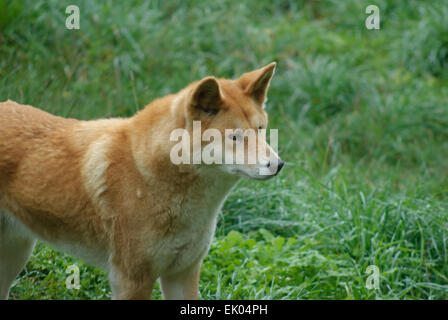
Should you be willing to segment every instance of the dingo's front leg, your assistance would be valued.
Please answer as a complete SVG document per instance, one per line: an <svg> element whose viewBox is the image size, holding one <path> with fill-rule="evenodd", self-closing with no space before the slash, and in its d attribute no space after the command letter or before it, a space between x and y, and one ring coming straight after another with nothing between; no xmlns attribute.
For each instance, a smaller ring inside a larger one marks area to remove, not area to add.
<svg viewBox="0 0 448 320"><path fill-rule="evenodd" d="M113 267L111 272L109 276L112 293L112 298L115 300L147 300L151 299L153 289L156 279L148 273L143 273L141 274L128 271L129 272L124 272L116 267Z"/></svg>
<svg viewBox="0 0 448 320"><path fill-rule="evenodd" d="M198 298L199 278L202 261L198 262L200 263L195 264L182 272L172 275L166 275L161 277L161 285L164 299L175 300L194 300Z"/></svg>

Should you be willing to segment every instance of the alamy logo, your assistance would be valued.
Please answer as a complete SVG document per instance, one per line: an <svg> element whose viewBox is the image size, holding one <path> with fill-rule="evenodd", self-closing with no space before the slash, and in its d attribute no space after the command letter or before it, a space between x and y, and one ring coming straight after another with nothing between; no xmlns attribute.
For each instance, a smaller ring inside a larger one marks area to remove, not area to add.
<svg viewBox="0 0 448 320"><path fill-rule="evenodd" d="M269 130L270 138L270 146L266 142L266 129L261 129L257 130L251 129L225 129L225 135L224 140L220 131L216 129L206 129L202 134L201 125L201 121L193 121L193 138L188 130L181 128L171 131L170 140L179 142L173 146L170 153L170 158L172 163L177 165L182 164L246 164L251 165L259 163L263 159L269 159L269 166L260 168L260 175L270 175L277 170L278 163L278 157L274 156L278 143L278 129L273 129ZM210 142L203 147L203 142Z"/></svg>
<svg viewBox="0 0 448 320"><path fill-rule="evenodd" d="M379 280L380 272L379 268L375 265L369 265L366 270L366 273L371 274L367 279L366 282L366 288L370 290L374 289L378 290L379 288Z"/></svg>
<svg viewBox="0 0 448 320"><path fill-rule="evenodd" d="M66 7L66 14L70 14L66 19L66 28L70 30L74 29L79 30L80 28L80 14L79 7L75 5L70 5Z"/></svg>
<svg viewBox="0 0 448 320"><path fill-rule="evenodd" d="M366 11L365 12L366 14L370 14L366 19L365 24L366 28L370 30L375 29L380 29L380 11L377 5L370 5L366 7Z"/></svg>
<svg viewBox="0 0 448 320"><path fill-rule="evenodd" d="M81 286L80 285L80 271L78 266L76 265L71 265L66 269L66 273L72 273L71 275L67 277L66 282L66 288L70 290L76 289L74 290L79 290Z"/></svg>

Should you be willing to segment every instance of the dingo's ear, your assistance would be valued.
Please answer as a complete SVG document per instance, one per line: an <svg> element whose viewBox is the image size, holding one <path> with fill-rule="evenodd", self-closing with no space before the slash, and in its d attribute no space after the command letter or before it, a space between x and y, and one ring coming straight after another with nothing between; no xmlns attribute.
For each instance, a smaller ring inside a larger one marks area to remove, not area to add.
<svg viewBox="0 0 448 320"><path fill-rule="evenodd" d="M199 111L214 115L218 112L221 106L222 102L219 85L215 77L206 77L198 82L193 91L190 104L193 109Z"/></svg>
<svg viewBox="0 0 448 320"><path fill-rule="evenodd" d="M267 91L269 87L270 81L275 71L276 66L276 62L273 62L268 65L260 69L250 72L243 74L237 81L243 89L245 93L250 95L261 105L263 105L266 99Z"/></svg>

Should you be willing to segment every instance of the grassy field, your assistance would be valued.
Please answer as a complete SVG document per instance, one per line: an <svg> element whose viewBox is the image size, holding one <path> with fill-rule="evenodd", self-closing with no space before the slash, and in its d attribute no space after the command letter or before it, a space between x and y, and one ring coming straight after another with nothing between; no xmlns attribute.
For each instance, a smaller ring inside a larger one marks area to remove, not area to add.
<svg viewBox="0 0 448 320"><path fill-rule="evenodd" d="M274 61L278 62L277 72L271 86L269 98L270 128L279 128L279 152L287 163L280 176L267 182L242 181L230 196L220 217L217 234L202 270L200 293L201 299L448 299L448 19L447 0L419 1L415 0L281 1L260 0L234 1L173 0L167 1L16 1L0 0L0 100L10 99L29 104L59 115L84 119L131 115L153 99L178 90L190 82L208 75L232 77ZM40 243L11 292L11 299L108 299L110 295L106 274ZM381 10L381 30L366 30L365 7L375 3ZM66 267L75 263L81 268L81 290L65 289ZM81 14L81 30L66 30L65 7L77 3ZM380 273L379 290L366 288L368 265L378 266ZM160 298L160 290L156 289L155 298Z"/></svg>

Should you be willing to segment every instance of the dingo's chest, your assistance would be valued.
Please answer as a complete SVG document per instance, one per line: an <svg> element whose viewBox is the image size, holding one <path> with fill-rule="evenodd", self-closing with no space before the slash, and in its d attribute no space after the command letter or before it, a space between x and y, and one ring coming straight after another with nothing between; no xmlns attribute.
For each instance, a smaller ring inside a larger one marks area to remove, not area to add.
<svg viewBox="0 0 448 320"><path fill-rule="evenodd" d="M216 228L217 218L227 195L234 183L229 188L229 184L222 183L222 192L215 193L212 195L206 191L200 196L196 195L191 197L187 197L188 200L182 201L182 205L178 206L176 214L178 218L175 222L176 228L174 232L165 238L159 241L157 245L149 249L149 254L153 256L158 269L171 273L175 273L196 263L205 256L210 246ZM205 189L206 190L213 190L213 188Z"/></svg>

